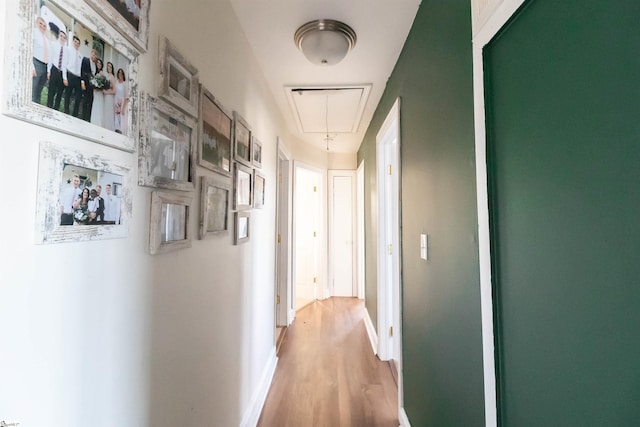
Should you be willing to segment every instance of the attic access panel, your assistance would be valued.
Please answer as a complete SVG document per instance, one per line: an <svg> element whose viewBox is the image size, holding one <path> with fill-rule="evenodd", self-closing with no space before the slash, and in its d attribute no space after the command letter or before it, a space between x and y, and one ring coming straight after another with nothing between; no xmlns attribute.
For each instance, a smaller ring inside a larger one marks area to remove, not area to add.
<svg viewBox="0 0 640 427"><path fill-rule="evenodd" d="M299 131L303 133L357 133L371 88L371 84L354 86L304 87L289 86L285 87L290 106Z"/></svg>

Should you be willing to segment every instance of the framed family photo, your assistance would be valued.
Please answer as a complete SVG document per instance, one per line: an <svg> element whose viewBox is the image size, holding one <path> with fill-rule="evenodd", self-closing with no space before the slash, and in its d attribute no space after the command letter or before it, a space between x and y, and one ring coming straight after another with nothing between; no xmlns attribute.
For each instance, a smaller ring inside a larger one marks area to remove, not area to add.
<svg viewBox="0 0 640 427"><path fill-rule="evenodd" d="M234 123L234 159L247 167L252 167L251 146L252 142L251 137L251 128L238 112L234 111L233 113Z"/></svg>
<svg viewBox="0 0 640 427"><path fill-rule="evenodd" d="M4 98L2 104L3 113L10 116L127 151L134 152L136 132L137 52L133 45L84 2L69 0L17 0L8 3L7 12L7 36Z"/></svg>
<svg viewBox="0 0 640 427"><path fill-rule="evenodd" d="M129 168L106 158L89 153L77 151L51 142L40 142L40 150L38 184L38 197L36 209L36 243L58 243L127 237L132 208L131 195L131 181Z"/></svg>
<svg viewBox="0 0 640 427"><path fill-rule="evenodd" d="M195 120L163 101L146 94L142 98L140 122L141 130L140 144L138 152L138 185L186 191L191 191L195 189L194 155L196 136L196 124Z"/></svg>
<svg viewBox="0 0 640 427"><path fill-rule="evenodd" d="M86 0L94 9L97 12L105 18L113 27L117 29L142 52L147 52L149 28L149 14L150 0Z"/></svg>
<svg viewBox="0 0 640 427"><path fill-rule="evenodd" d="M213 178L203 176L201 179L200 221L200 229L199 238L204 239L215 236L224 235L228 235L229 231L229 216L231 200L231 185L228 178L218 177Z"/></svg>
<svg viewBox="0 0 640 427"><path fill-rule="evenodd" d="M248 242L250 238L250 212L234 212L235 219L234 224L234 244L236 245Z"/></svg>
<svg viewBox="0 0 640 427"><path fill-rule="evenodd" d="M252 170L249 168L238 163L234 163L233 192L234 192L233 205L233 210L246 210L252 208L252 198L253 194L252 189Z"/></svg>
<svg viewBox="0 0 640 427"><path fill-rule="evenodd" d="M166 37L159 36L159 60L160 82L158 94L159 96L194 118L198 116L199 78L198 71L177 49Z"/></svg>
<svg viewBox="0 0 640 427"><path fill-rule="evenodd" d="M149 252L153 255L191 247L191 237L189 225L190 212L192 201L192 196L184 193L173 193L153 191L151 195L151 203L149 245Z"/></svg>
<svg viewBox="0 0 640 427"><path fill-rule="evenodd" d="M227 176L231 176L231 152L233 123L232 114L228 113L209 91L201 85L198 131L198 165Z"/></svg>

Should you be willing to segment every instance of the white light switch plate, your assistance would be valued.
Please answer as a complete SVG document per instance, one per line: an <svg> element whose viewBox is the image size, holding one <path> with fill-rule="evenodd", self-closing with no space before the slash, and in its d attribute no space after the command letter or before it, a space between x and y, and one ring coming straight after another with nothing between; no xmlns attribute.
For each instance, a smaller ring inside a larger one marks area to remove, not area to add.
<svg viewBox="0 0 640 427"><path fill-rule="evenodd" d="M425 260L428 260L428 236L425 234L421 234L420 237L420 257Z"/></svg>

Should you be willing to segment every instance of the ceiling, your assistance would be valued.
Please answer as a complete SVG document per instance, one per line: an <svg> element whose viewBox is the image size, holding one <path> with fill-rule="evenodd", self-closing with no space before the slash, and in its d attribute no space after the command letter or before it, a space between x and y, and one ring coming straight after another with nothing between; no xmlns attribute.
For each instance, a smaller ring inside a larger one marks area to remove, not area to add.
<svg viewBox="0 0 640 427"><path fill-rule="evenodd" d="M301 140L314 146L331 152L352 153L357 151L405 41L421 0L229 0L232 6L290 131ZM294 43L294 33L302 25L315 19L334 19L348 24L357 34L356 45L343 61L333 66L322 66L310 64Z"/></svg>

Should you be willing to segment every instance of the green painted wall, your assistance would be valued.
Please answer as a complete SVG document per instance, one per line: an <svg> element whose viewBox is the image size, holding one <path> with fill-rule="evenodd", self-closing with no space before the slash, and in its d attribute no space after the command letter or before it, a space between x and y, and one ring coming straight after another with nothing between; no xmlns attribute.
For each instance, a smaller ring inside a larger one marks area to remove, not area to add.
<svg viewBox="0 0 640 427"><path fill-rule="evenodd" d="M494 288L497 304L500 422L501 426L640 426L640 220L640 11L638 0L563 0L532 0L484 52L487 83L492 232L494 240Z"/></svg>
<svg viewBox="0 0 640 427"><path fill-rule="evenodd" d="M375 211L376 176L375 136L397 96L401 97L402 236L403 340L405 408L412 426L469 427L484 425L484 411L481 328L476 208L470 1L466 0L423 0L412 29L358 154L358 161L365 160L366 256L366 304L373 318L376 305L376 245L377 221ZM419 236L422 232L429 235L429 262L419 259Z"/></svg>

